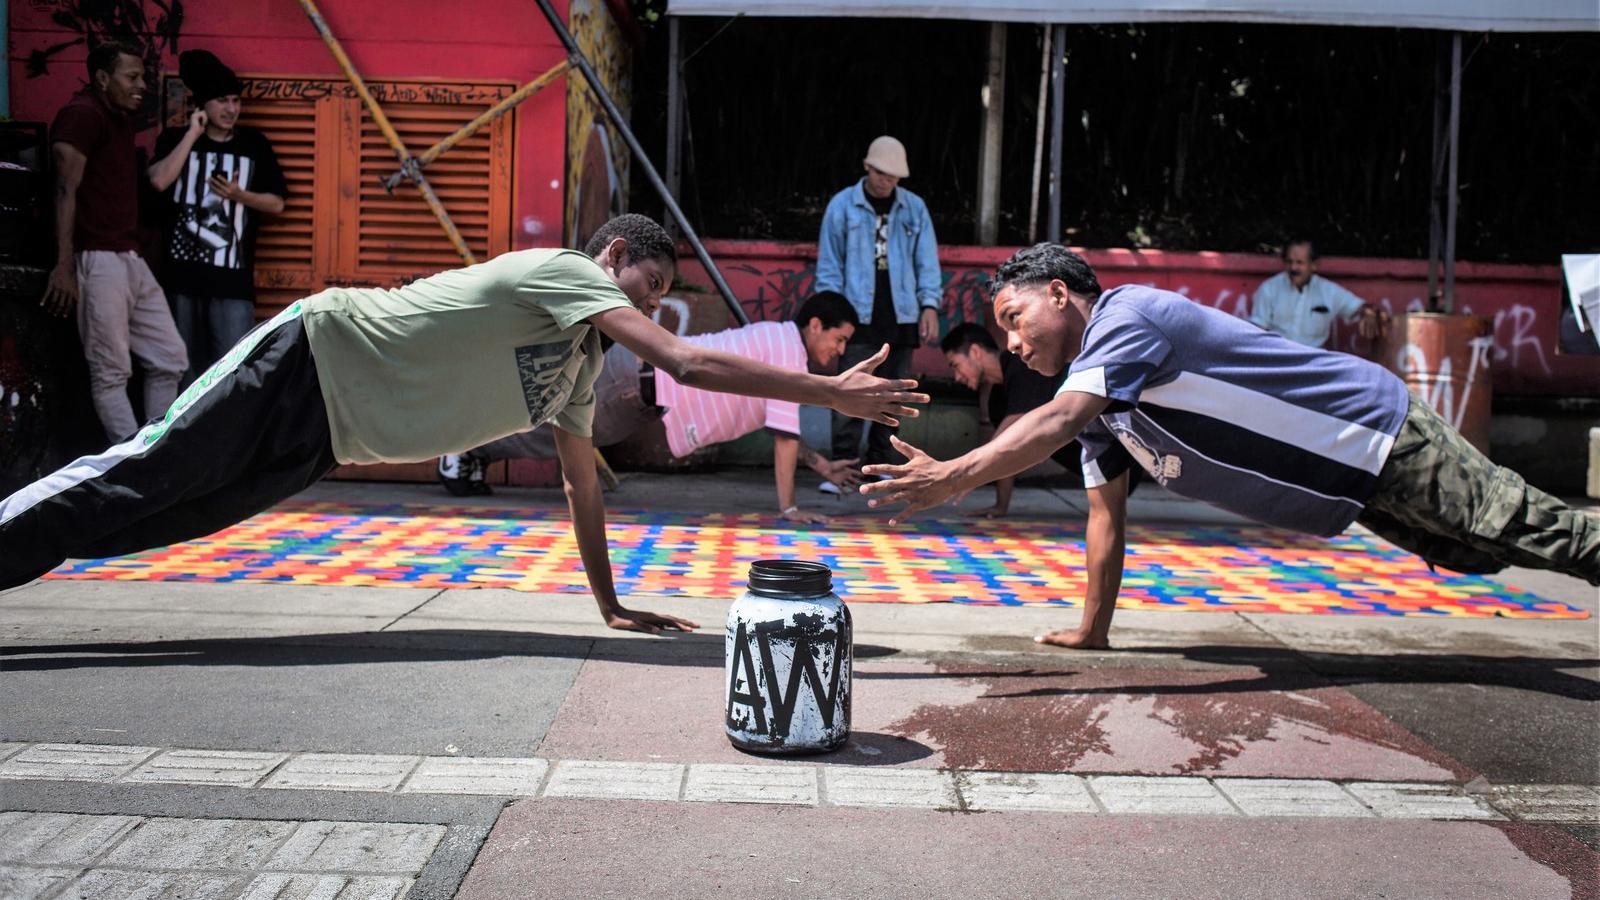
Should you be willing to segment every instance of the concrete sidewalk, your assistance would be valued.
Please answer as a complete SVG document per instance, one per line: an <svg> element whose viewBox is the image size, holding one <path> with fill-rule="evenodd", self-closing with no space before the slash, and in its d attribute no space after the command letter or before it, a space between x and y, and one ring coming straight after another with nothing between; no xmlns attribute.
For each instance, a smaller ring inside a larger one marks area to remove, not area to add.
<svg viewBox="0 0 1600 900"><path fill-rule="evenodd" d="M508 591L44 581L0 594L0 692L0 897L503 897L615 895L1283 897L1287 896L1568 897L1600 892L1600 620L1439 619L1119 611L1110 652L1080 653L1035 645L1032 635L1077 622L1073 609L857 604L853 741L837 754L781 760L738 753L721 736L723 600L626 598L629 605L681 614L702 624L697 634L648 638L604 629L589 598ZM607 504L693 512L764 508L771 487L764 475L629 477ZM432 487L323 483L307 495L321 499L462 505ZM1135 520L1209 523L1229 521L1146 485L1134 501ZM1597 591L1568 578L1514 570L1500 580L1595 612ZM1082 493L1023 488L1013 509L1030 517L1082 515ZM505 489L481 506L559 510L560 492ZM807 507L844 511L860 500L801 493Z"/></svg>

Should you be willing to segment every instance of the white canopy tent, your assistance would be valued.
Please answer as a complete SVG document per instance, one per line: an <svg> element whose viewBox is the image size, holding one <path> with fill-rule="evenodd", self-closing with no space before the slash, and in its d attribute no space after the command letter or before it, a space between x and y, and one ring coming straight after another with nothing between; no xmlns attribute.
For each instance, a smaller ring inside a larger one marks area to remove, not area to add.
<svg viewBox="0 0 1600 900"><path fill-rule="evenodd" d="M1382 0L1120 0L971 0L961 3L928 3L917 0L821 0L670 0L670 16L737 16L924 18L1050 24L1213 22L1418 28L1473 32L1600 31L1600 7L1592 0L1411 0L1399 3Z"/></svg>

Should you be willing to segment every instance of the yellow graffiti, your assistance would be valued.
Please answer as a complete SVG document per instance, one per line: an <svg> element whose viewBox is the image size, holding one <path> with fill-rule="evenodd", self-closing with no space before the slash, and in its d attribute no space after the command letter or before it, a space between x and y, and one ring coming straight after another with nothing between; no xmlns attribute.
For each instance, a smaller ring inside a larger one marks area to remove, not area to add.
<svg viewBox="0 0 1600 900"><path fill-rule="evenodd" d="M624 116L630 115L632 59L624 34L603 0L571 0L569 27L578 46ZM604 110L579 74L575 72L568 78L565 207L565 232L569 246L582 236L577 235L579 188L589 167L606 165L605 159L588 159L585 153L592 131L605 121ZM626 198L630 157L626 145L608 122L603 136L610 155L610 168L616 175L615 188Z"/></svg>

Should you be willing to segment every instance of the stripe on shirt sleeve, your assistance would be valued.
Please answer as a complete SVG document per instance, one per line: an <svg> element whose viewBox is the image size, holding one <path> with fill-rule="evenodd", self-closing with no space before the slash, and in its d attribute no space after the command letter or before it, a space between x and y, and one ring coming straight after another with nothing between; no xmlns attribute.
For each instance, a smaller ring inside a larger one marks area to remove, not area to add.
<svg viewBox="0 0 1600 900"><path fill-rule="evenodd" d="M1104 366L1071 372L1058 390L1057 395L1070 391L1090 394L1105 398L1110 399L1106 386Z"/></svg>

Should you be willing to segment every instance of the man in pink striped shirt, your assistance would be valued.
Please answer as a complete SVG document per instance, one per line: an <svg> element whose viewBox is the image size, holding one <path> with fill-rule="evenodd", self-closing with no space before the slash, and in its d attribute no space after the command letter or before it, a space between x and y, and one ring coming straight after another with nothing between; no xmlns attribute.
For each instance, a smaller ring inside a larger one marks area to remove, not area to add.
<svg viewBox="0 0 1600 900"><path fill-rule="evenodd" d="M826 523L826 516L797 508L793 476L801 461L824 478L848 489L861 481L856 459L833 461L800 444L799 406L792 402L708 391L687 387L641 363L635 355L619 344L607 351L604 370L596 384L595 446L604 446L624 440L653 420L661 419L672 455L677 457L766 428L773 434L777 507L784 519L797 522ZM859 322L854 309L842 295L826 291L806 299L794 321L756 323L719 332L684 337L685 341L795 371L833 369ZM490 493L482 475L488 462L506 458L554 458L554 438L548 427L503 438L464 455L440 457L439 476L449 492L459 495Z"/></svg>

